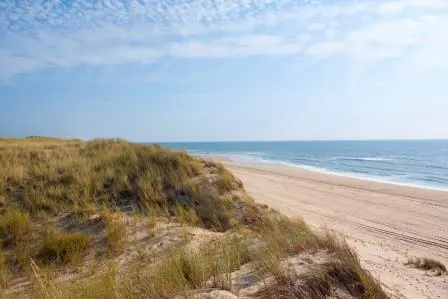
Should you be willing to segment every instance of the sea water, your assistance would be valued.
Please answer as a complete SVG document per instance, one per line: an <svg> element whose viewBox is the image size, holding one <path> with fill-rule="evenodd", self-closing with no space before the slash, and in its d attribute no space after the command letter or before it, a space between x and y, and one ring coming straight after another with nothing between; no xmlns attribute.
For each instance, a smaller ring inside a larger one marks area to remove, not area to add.
<svg viewBox="0 0 448 299"><path fill-rule="evenodd" d="M162 144L171 148L188 150L190 154L205 155L218 155L225 156L238 163L267 163L284 164L316 171L376 181L433 189L448 191L448 140L422 140L420 141L308 141L262 142L204 142L182 143L168 143Z"/></svg>

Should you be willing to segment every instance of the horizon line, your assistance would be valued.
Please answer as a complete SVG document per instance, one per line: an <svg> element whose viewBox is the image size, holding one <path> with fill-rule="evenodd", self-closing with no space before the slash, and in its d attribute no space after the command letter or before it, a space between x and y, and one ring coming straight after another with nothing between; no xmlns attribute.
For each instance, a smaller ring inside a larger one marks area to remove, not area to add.
<svg viewBox="0 0 448 299"><path fill-rule="evenodd" d="M155 141L151 142L147 141L141 142L136 143L158 143L162 144L177 143L228 143L251 142L259 143L268 142L338 142L342 141L345 142L368 141L448 141L448 136L443 138L407 138L399 139L401 138L387 139L374 138L372 139L292 139L268 140L270 139L262 140L225 140L195 141Z"/></svg>

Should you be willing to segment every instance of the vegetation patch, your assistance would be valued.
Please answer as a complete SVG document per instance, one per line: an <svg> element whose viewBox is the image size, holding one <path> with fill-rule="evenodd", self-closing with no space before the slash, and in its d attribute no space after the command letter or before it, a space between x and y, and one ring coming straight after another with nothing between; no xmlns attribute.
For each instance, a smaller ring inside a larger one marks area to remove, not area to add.
<svg viewBox="0 0 448 299"><path fill-rule="evenodd" d="M46 264L56 263L57 264L66 264L64 263L78 264L91 245L91 238L85 234L79 233L73 233L61 232L63 233L50 232L47 236L45 242L39 250L36 257L39 262Z"/></svg>
<svg viewBox="0 0 448 299"><path fill-rule="evenodd" d="M26 139L0 139L0 237L3 246L0 252L0 287L10 289L11 274L22 278L28 276L32 289L25 287L22 293L37 298L190 298L194 292L212 288L235 291L233 274L241 268L250 268L260 282L271 277L275 283L261 290L256 296L268 298L320 298L331 294L336 287L342 289L351 296L362 298L388 298L377 281L366 271L361 268L358 257L343 240L328 232L316 235L302 220L292 220L255 203L245 192L241 183L219 163L194 158L185 153L162 148L156 145L145 145L129 143L122 140L62 140L50 138L31 137ZM305 276L290 269L285 262L302 254L312 255L323 252L332 258L331 262L321 263ZM197 238L210 234L216 239L203 245L189 246L190 235L186 237L182 247L178 248L180 232L172 234L171 229L188 231L188 228L180 228L179 223L186 226L198 226L215 232L201 232ZM52 267L57 271L66 264L93 268L101 264L101 271L88 270L61 283L45 274L45 268ZM431 268L434 263L427 260L419 263ZM97 259L93 261L85 257L88 252ZM105 254L105 248L121 256ZM177 223L172 223L173 216ZM153 249L157 254L151 255Z"/></svg>
<svg viewBox="0 0 448 299"><path fill-rule="evenodd" d="M106 237L108 247L115 253L120 253L124 250L126 242L127 233L126 232L126 225L123 219L119 217L115 217L110 214L103 214L103 219L105 223Z"/></svg>
<svg viewBox="0 0 448 299"><path fill-rule="evenodd" d="M408 259L408 260L405 264L405 265L418 269L430 271L434 271L440 275L447 272L447 269L445 265L441 262L433 259L427 258L412 257Z"/></svg>
<svg viewBox="0 0 448 299"><path fill-rule="evenodd" d="M32 228L30 220L28 214L23 212L18 209L10 209L12 210L7 210L4 214L0 216L0 237L4 243L12 243L14 246L23 241L28 237L31 232Z"/></svg>
<svg viewBox="0 0 448 299"><path fill-rule="evenodd" d="M263 298L323 298L330 295L334 288L340 288L352 296L359 298L388 298L387 294L383 291L379 282L367 271L362 268L357 254L349 247L345 241L328 231L320 235L315 235L301 219L294 220L278 214L272 214L263 219L263 224L261 229L262 245L257 251L255 268L261 278L269 276L275 278L276 283L272 286L261 291L259 295ZM332 257L332 261L318 266L311 272L302 275L289 266L287 262L287 257L303 253L315 254L318 250L328 252Z"/></svg>

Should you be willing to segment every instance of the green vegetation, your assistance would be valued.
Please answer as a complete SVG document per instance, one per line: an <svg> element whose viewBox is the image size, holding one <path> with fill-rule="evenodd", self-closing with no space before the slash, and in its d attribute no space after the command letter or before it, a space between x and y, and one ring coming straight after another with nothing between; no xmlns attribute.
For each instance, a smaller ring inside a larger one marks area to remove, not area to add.
<svg viewBox="0 0 448 299"><path fill-rule="evenodd" d="M232 273L244 266L253 270L257 279L273 278L276 282L258 293L259 298L319 298L331 294L333 288L341 286L355 298L387 298L377 281L360 266L357 256L344 241L329 233L317 235L301 220L292 220L255 203L245 192L242 184L220 164L192 157L184 152L176 152L153 145L138 145L119 140L96 140L85 142L78 140L60 140L51 138L32 137L24 139L0 139L0 295L20 295L39 298L156 298L191 297L192 292L208 288L232 290ZM318 266L304 277L284 266L288 259L305 253L310 255L323 252L331 257L331 261ZM28 282L19 290L11 290L15 280ZM66 274L68 269L73 270L68 278L57 280L58 276Z"/></svg>
<svg viewBox="0 0 448 299"><path fill-rule="evenodd" d="M232 175L214 163L207 163L193 158L183 152L176 152L153 145L148 146L128 143L121 140L65 141L54 139L34 137L20 140L8 139L0 140L0 197L6 206L17 204L26 212L36 216L44 214L55 215L64 212L76 212L82 215L91 215L105 206L115 209L127 210L134 204L142 211L175 215L178 203L182 204L183 208L195 210L203 227L225 230L231 226L230 218L235 218L235 207L232 201L224 199L222 195L236 186Z"/></svg>

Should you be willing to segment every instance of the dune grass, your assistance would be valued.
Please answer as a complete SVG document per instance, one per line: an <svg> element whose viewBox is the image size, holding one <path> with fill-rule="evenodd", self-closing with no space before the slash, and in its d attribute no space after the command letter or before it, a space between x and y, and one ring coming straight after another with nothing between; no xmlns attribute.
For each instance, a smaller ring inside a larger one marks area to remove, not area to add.
<svg viewBox="0 0 448 299"><path fill-rule="evenodd" d="M87 235L80 233L70 233L66 232L62 233L50 232L46 235L46 239L34 259L40 263L48 264L52 263L61 264L69 263L74 264L79 264L82 257L87 251L91 245L91 238Z"/></svg>
<svg viewBox="0 0 448 299"><path fill-rule="evenodd" d="M163 205L167 197L167 190L179 188L182 183L202 173L203 165L183 152L174 152L155 146L146 146L128 143L120 140L97 140L89 142L50 140L43 141L0 141L0 188L0 194L8 199L8 203L15 202L20 205L27 211L33 214L44 211L53 212L71 211L75 207L86 207L92 204L99 206L103 205L123 207L132 202L142 207L149 205L158 206Z"/></svg>
<svg viewBox="0 0 448 299"><path fill-rule="evenodd" d="M276 283L268 286L257 294L257 298L324 298L332 295L335 288L339 288L355 298L388 299L380 285L369 273L362 269L356 254L343 240L330 233L315 236L302 221L296 221L280 216L263 220L265 225L258 237L258 246L253 247L250 237L231 237L212 244L206 244L196 250L186 247L179 248L172 252L153 267L133 270L120 276L116 271L110 270L90 279L63 286L57 283L41 280L35 288L41 298L184 298L192 298L193 291L212 288L230 290L232 285L232 272L249 262L260 278L269 276L275 278ZM325 251L333 256L330 262L315 266L314 270L303 275L296 273L284 265L285 259L300 253L314 251ZM279 236L278 231L286 227L292 228Z"/></svg>
<svg viewBox="0 0 448 299"><path fill-rule="evenodd" d="M223 194L239 186L232 175L216 164L195 159L183 152L176 152L153 145L143 145L128 143L121 140L96 140L85 142L74 140L62 140L33 137L28 139L0 139L0 197L4 206L19 205L20 209L34 217L45 215L56 215L62 212L76 212L80 215L90 215L106 206L113 209L129 210L132 204L140 210L174 215L177 211L179 202L187 211L193 209L199 218L198 224L208 228L226 230L232 226L231 218L235 218L235 207L232 201L224 198Z"/></svg>
<svg viewBox="0 0 448 299"><path fill-rule="evenodd" d="M358 257L355 251L349 247L345 240L328 231L321 234L316 234L300 219L294 220L278 214L273 214L264 218L261 230L263 244L256 253L256 270L261 277L271 276L275 278L276 284L264 290L259 294L261 298L324 298L330 295L333 287L340 287L357 298L387 299L387 295L382 289L380 283L367 271L362 268ZM285 258L302 253L314 254L318 251L325 251L333 256L333 261L319 266L311 273L301 276L285 263ZM295 283L300 280L300 284Z"/></svg>
<svg viewBox="0 0 448 299"><path fill-rule="evenodd" d="M0 238L4 240L4 242L9 242L16 245L25 240L30 234L32 229L30 220L28 214L23 212L16 208L12 208L5 211L3 215L0 218Z"/></svg>
<svg viewBox="0 0 448 299"><path fill-rule="evenodd" d="M121 253L125 249L126 239L127 238L126 225L124 219L117 217L111 216L107 214L103 214L102 217L105 223L107 244L110 250L115 253Z"/></svg>
<svg viewBox="0 0 448 299"><path fill-rule="evenodd" d="M220 164L191 157L184 152L176 152L153 145L132 144L121 140L96 140L85 142L78 140L61 140L50 138L31 137L24 139L0 139L0 239L2 246L0 253L0 286L7 287L10 281L9 273L16 273L20 267L28 273L32 272L33 298L156 298L191 297L191 290L206 288L231 289L231 273L250 261L260 277L273 276L277 284L259 296L267 298L287 298L307 294L329 294L332 286L339 284L364 298L387 298L377 281L360 266L357 256L344 241L329 233L317 236L303 221L290 219L256 205L244 191L242 184ZM148 217L147 231L150 238L155 235L156 217L174 218L183 225L198 226L223 233L235 227L234 235L212 244L205 245L196 250L186 247L178 248L150 266L119 273L113 264L106 271L85 279L62 284L46 276L41 267L48 265L63 266L76 266L82 264L84 256L95 249L96 244L107 244L109 250L119 256L127 246L127 219L138 216ZM324 250L337 258L318 270L302 288L294 283L300 278L283 266L285 258L305 252L312 253ZM102 232L80 232L70 227L71 222L65 219L75 219L80 223L94 223L98 219ZM56 229L44 230L45 224L53 224L56 218L63 224ZM259 240L255 249L248 245L255 240ZM242 235L235 231L244 231L243 226L250 232ZM104 239L96 243L99 235Z"/></svg>
<svg viewBox="0 0 448 299"><path fill-rule="evenodd" d="M434 259L428 258L411 257L408 260L404 265L409 266L418 269L430 271L434 271L440 275L447 272L447 269L445 265L441 262Z"/></svg>
<svg viewBox="0 0 448 299"><path fill-rule="evenodd" d="M92 278L82 280L69 284L56 282L47 278L41 269L36 264L32 264L34 280L33 286L35 298L50 299L80 298L84 299L109 298L173 298L177 296L181 298L191 298L191 291L205 287L227 288L230 283L230 273L251 259L244 239L236 238L229 238L217 244L211 245L204 245L199 251L192 251L186 247L180 248L173 252L165 259L152 268L146 269L142 272L138 268L124 275L119 274L115 265L111 264L106 271Z"/></svg>

